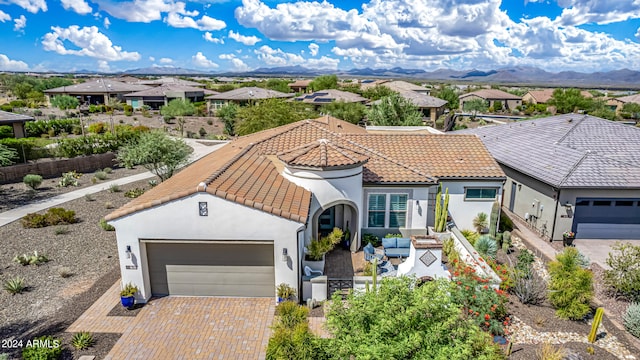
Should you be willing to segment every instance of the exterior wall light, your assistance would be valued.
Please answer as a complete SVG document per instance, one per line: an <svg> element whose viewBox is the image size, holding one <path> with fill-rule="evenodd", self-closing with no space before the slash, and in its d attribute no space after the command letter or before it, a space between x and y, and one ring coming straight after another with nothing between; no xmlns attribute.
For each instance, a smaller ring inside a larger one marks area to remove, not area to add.
<svg viewBox="0 0 640 360"><path fill-rule="evenodd" d="M131 250L131 246L127 245L126 248L125 254L127 259L131 259L131 254L132 254Z"/></svg>
<svg viewBox="0 0 640 360"><path fill-rule="evenodd" d="M288 250L287 248L283 248L282 253L281 259L283 262L287 262L288 260Z"/></svg>
<svg viewBox="0 0 640 360"><path fill-rule="evenodd" d="M199 202L198 209L199 207L199 215L202 216L208 216L208 203L206 202Z"/></svg>

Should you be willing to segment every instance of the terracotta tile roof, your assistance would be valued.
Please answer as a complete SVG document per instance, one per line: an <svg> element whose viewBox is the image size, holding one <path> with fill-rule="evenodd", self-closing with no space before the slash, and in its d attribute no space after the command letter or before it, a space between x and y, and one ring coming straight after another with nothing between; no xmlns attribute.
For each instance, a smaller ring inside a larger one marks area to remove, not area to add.
<svg viewBox="0 0 640 360"><path fill-rule="evenodd" d="M238 138L211 154L191 165L131 202L107 216L108 221L202 191L251 207L302 223L306 222L312 195L309 191L289 181L281 175L283 161L295 165L321 167L363 165L363 182L367 184L435 184L439 178L504 178L504 174L479 139L473 135L369 134L361 127L330 117L323 117L318 119L301 121ZM202 182L207 183L206 190L198 186Z"/></svg>
<svg viewBox="0 0 640 360"><path fill-rule="evenodd" d="M552 97L555 89L544 89L542 90L530 90L525 96L528 94L538 103L543 104L547 103ZM594 96L587 91L581 91L581 95L586 98L591 98Z"/></svg>
<svg viewBox="0 0 640 360"><path fill-rule="evenodd" d="M470 96L476 96L485 99L507 99L520 100L521 98L520 96L514 95L501 90L495 89L482 89L466 94L460 95L460 98L464 98Z"/></svg>
<svg viewBox="0 0 640 360"><path fill-rule="evenodd" d="M320 139L296 148L278 154L278 159L291 166L318 168L322 169L329 168L348 168L364 164L369 158L368 156L351 150L343 146L333 143L326 139Z"/></svg>

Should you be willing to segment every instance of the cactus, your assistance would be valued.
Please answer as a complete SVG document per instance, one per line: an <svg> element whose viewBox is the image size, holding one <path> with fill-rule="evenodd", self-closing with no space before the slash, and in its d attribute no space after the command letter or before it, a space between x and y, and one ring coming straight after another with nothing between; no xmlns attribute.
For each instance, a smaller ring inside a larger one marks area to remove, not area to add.
<svg viewBox="0 0 640 360"><path fill-rule="evenodd" d="M604 310L602 307L598 307L596 311L592 324L591 330L588 337L588 341L593 344L596 340L597 332L597 330L602 321Z"/></svg>
<svg viewBox="0 0 640 360"><path fill-rule="evenodd" d="M499 202L495 201L492 206L490 221L490 228L489 235L494 238L496 238L499 219L499 213L500 207Z"/></svg>
<svg viewBox="0 0 640 360"><path fill-rule="evenodd" d="M446 229L446 225L448 213L449 196L448 187L445 191L444 203L443 204L441 185L439 185L438 190L436 197L436 208L434 230L436 232L444 232Z"/></svg>
<svg viewBox="0 0 640 360"><path fill-rule="evenodd" d="M507 254L512 244L511 239L511 232L509 231L504 231L506 232L502 233L502 248Z"/></svg>

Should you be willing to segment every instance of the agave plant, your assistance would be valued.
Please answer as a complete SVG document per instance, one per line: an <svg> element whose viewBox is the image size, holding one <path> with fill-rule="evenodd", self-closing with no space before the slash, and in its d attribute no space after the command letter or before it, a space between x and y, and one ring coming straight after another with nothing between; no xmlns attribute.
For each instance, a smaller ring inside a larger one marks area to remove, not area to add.
<svg viewBox="0 0 640 360"><path fill-rule="evenodd" d="M497 253L498 247L497 242L488 235L484 235L479 237L476 241L474 245L475 248L482 257L494 259Z"/></svg>

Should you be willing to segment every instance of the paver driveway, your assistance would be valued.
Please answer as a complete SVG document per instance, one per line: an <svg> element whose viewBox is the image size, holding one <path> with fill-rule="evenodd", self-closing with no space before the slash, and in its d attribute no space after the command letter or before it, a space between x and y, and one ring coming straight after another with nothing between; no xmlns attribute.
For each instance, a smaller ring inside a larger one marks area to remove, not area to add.
<svg viewBox="0 0 640 360"><path fill-rule="evenodd" d="M143 309L135 318L135 323L126 330L105 359L260 359L264 359L274 312L274 300L270 298L208 298L186 297L168 297L155 300Z"/></svg>

